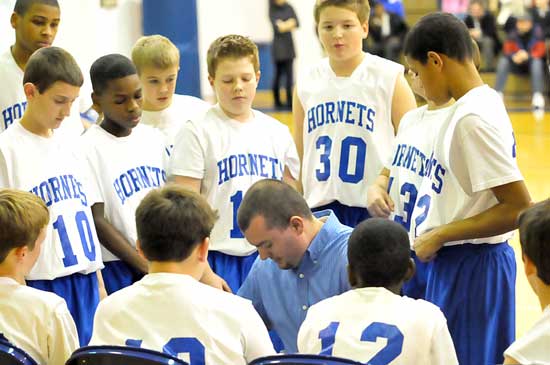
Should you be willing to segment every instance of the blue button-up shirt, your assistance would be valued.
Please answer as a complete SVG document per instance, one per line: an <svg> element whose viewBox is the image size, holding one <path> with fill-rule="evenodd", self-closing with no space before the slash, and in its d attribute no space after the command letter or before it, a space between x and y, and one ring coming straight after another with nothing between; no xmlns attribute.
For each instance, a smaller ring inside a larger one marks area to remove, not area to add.
<svg viewBox="0 0 550 365"><path fill-rule="evenodd" d="M250 300L268 327L276 331L284 343L286 352L297 352L297 334L309 307L322 300L342 293L350 289L347 273L347 245L352 229L341 224L334 213L329 210L314 213L317 218L328 216L322 228L311 242L300 263L298 269L282 270L270 259L262 260L258 257L254 263L248 276L238 292L239 295Z"/></svg>

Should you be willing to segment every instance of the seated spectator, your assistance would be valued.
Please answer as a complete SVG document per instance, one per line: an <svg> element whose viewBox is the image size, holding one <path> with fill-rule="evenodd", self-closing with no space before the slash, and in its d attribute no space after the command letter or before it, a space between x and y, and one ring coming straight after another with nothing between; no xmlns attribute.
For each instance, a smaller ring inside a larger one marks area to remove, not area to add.
<svg viewBox="0 0 550 365"><path fill-rule="evenodd" d="M441 0L441 11L444 12L450 13L456 16L461 19L464 19L468 10L469 0Z"/></svg>
<svg viewBox="0 0 550 365"><path fill-rule="evenodd" d="M502 45L497 34L496 20L492 13L486 10L480 0L474 0L469 7L469 12L464 21L469 30L472 37L476 42L481 51L483 65L482 69L492 71L494 67L494 60Z"/></svg>
<svg viewBox="0 0 550 365"><path fill-rule="evenodd" d="M408 29L407 25L401 17L395 14L386 12L383 3L377 2L373 8L373 13L369 22L369 31L370 47L368 47L369 52L393 61L398 62L404 39Z"/></svg>
<svg viewBox="0 0 550 365"><path fill-rule="evenodd" d="M404 7L403 2L402 0L369 0L370 5L372 9L376 3L382 3L385 9L388 13L392 13L399 16L402 19L406 18L405 17L405 11Z"/></svg>
<svg viewBox="0 0 550 365"><path fill-rule="evenodd" d="M547 42L550 41L550 0L535 0L534 5L530 10L530 13L533 19L534 24L539 26L542 29L544 37Z"/></svg>
<svg viewBox="0 0 550 365"><path fill-rule="evenodd" d="M545 55L545 46L542 32L539 26L533 26L533 21L530 15L527 13L516 18L516 22L515 29L509 33L503 47L503 54L498 61L495 89L502 95L509 72L520 73L529 73L531 80L531 84L533 93L532 100L532 104L535 109L543 109L545 102L544 98L542 94L544 79L543 59Z"/></svg>

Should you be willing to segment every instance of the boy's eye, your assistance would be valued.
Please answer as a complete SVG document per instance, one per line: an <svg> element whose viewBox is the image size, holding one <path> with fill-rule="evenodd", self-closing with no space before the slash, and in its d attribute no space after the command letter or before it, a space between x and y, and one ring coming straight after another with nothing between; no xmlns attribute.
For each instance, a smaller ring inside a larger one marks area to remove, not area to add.
<svg viewBox="0 0 550 365"><path fill-rule="evenodd" d="M222 79L222 82L227 84L232 82L232 80L230 79Z"/></svg>
<svg viewBox="0 0 550 365"><path fill-rule="evenodd" d="M52 28L57 28L59 24L60 23L53 23L49 26Z"/></svg>
<svg viewBox="0 0 550 365"><path fill-rule="evenodd" d="M120 105L124 103L125 99L121 98L122 99L115 99L114 102L115 104Z"/></svg>
<svg viewBox="0 0 550 365"><path fill-rule="evenodd" d="M176 81L175 80L175 78L169 78L165 81L169 83Z"/></svg>
<svg viewBox="0 0 550 365"><path fill-rule="evenodd" d="M322 28L325 30L332 30L333 26L331 25L326 25Z"/></svg>
<svg viewBox="0 0 550 365"><path fill-rule="evenodd" d="M149 80L149 83L152 84L157 84L158 82L158 80Z"/></svg>
<svg viewBox="0 0 550 365"><path fill-rule="evenodd" d="M41 26L45 25L45 21L41 20L33 20L32 23L36 25Z"/></svg>

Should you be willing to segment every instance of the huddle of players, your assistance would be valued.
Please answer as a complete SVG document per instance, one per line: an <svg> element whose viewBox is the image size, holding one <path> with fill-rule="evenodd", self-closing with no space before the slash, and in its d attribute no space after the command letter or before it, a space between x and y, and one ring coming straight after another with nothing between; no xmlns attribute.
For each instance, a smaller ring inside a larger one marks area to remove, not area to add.
<svg viewBox="0 0 550 365"><path fill-rule="evenodd" d="M93 344L121 342L133 346L149 346L175 354L188 353L191 363L242 363L273 352L265 327L248 301L197 283L201 282L237 291L257 257L254 247L247 243L237 223L237 211L252 184L266 178L282 180L303 190L304 198L313 210L332 209L342 223L354 226L370 216L392 217L403 229L389 220L369 219L357 226L348 243L350 282L354 290L310 307L298 339L300 351L339 355L364 361L376 355L388 363L427 356L432 363L458 363L469 364L502 362L503 351L514 341L515 261L507 241L519 213L531 202L515 162L515 144L511 126L499 96L482 83L472 61L472 43L464 26L450 15L434 14L424 17L411 31L405 49L415 91L425 97L429 105L417 109L400 65L361 52L361 41L367 35L368 3L357 0L327 0L316 3L315 14L320 39L329 57L298 77L294 109L297 152L287 127L251 107L260 73L256 46L243 36L219 37L208 50L208 77L219 103L211 108L194 98L173 96L179 61L178 50L163 36L143 37L133 49L133 62L121 55L102 56L92 66L93 104L103 115L102 122L73 140L52 132L62 124L83 82L78 65L68 53L56 47L38 49L26 63L23 81L27 102L24 116L0 136L0 187L29 191L36 196L4 189L0 207L3 231L1 256L2 292L14 308L25 302L41 303L31 309L36 318L53 318L41 332L46 338L28 340L29 327L2 329L11 340L45 363L57 363L79 345L90 342L93 318L103 287L109 294L132 284L149 272L142 280L102 303L96 315ZM533 287L542 299L549 281L544 259L548 243L522 232L522 248ZM435 305L398 296L402 284L414 274L408 242L414 243L413 257L419 271L402 291L414 298L424 298L438 305L448 321L452 343L443 317ZM507 356L523 363L536 346L537 337L511 347ZM56 1L35 1L14 17L34 22L40 9L56 7ZM152 292L156 298L181 295L178 308L151 307L147 302ZM374 280L373 267L397 269L385 280ZM65 299L70 315L63 301L23 286L26 277L27 286L56 293ZM541 216L548 204L541 203L524 214ZM143 298L141 309L120 305L130 299ZM169 176L188 191L169 185L159 190ZM183 331L166 337L167 324ZM122 308L125 321L117 323L118 308ZM526 230L539 221L527 218ZM157 332L150 327L153 322L161 325ZM546 311L542 328L549 326ZM384 347L378 337L389 339Z"/></svg>

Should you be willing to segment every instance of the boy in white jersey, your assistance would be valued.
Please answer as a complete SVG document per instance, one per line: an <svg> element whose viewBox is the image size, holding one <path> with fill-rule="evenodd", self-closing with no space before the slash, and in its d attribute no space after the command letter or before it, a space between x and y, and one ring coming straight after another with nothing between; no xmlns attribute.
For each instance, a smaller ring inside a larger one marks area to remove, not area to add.
<svg viewBox="0 0 550 365"><path fill-rule="evenodd" d="M165 135L170 152L174 145L176 136L184 122L193 119L203 114L209 109L210 105L201 99L191 96L174 94L179 71L180 55L178 48L166 37L159 35L152 35L140 38L133 47L132 54L132 60L136 67L142 84L143 92L143 109L141 123L157 128Z"/></svg>
<svg viewBox="0 0 550 365"><path fill-rule="evenodd" d="M403 75L404 71L402 65L362 52L362 42L368 33L368 20L370 8L367 0L318 0L315 6L314 11L319 37L328 57L299 75L295 92L293 109L295 140L302 163L301 180L305 198L314 211L332 209L342 223L352 227L369 216L366 206L368 185L373 183L390 155L395 133L404 113L416 107L414 96Z"/></svg>
<svg viewBox="0 0 550 365"><path fill-rule="evenodd" d="M521 214L519 218L519 229L525 273L532 288L538 297L544 314L525 335L513 343L505 352L505 364L531 364L550 365L550 352L548 346L550 342L550 199L538 203Z"/></svg>
<svg viewBox="0 0 550 365"><path fill-rule="evenodd" d="M2 188L0 192L0 255L0 333L12 343L26 352L39 364L48 365L64 364L74 350L79 347L76 327L64 300L56 295L25 286L25 278L39 257L49 219L49 213L45 203L39 197L27 192Z"/></svg>
<svg viewBox="0 0 550 365"><path fill-rule="evenodd" d="M428 99L441 104L452 96L456 101L445 118L441 120L430 155L431 168L427 171L418 190L417 203L411 218L416 224L415 252L420 259L431 262L426 288L426 299L439 306L447 318L460 364L488 364L503 363L502 354L515 337L515 280L516 268L513 250L507 242L517 224L517 215L530 204L530 197L515 159L515 142L511 124L503 104L497 93L484 84L474 65L471 38L464 23L449 14L435 13L423 17L410 31L405 44L405 55L411 69L422 81Z"/></svg>
<svg viewBox="0 0 550 365"><path fill-rule="evenodd" d="M138 251L149 261L149 274L138 282L113 294L101 302L96 315L93 336L91 343L95 345L124 345L142 347L164 352L188 361L191 365L246 364L258 357L274 353L265 325L249 301L202 284L198 280L208 266L207 259L210 233L218 215L201 195L178 185L171 184L147 194L136 210L136 222L138 234Z"/></svg>
<svg viewBox="0 0 550 365"><path fill-rule="evenodd" d="M102 271L106 290L110 294L139 280L147 270L147 262L136 252L135 243L137 236L135 225L135 210L143 197L151 190L164 184L166 180L165 166L167 162L167 155L163 136L159 131L147 126L140 125L142 98L142 87L135 67L127 57L117 54L110 54L99 58L91 65L90 76L93 87L92 98L96 109L102 113L104 119L99 126L94 125L81 137L85 156L89 164L101 198L92 207L97 233L103 248L102 254L105 267Z"/></svg>
<svg viewBox="0 0 550 365"><path fill-rule="evenodd" d="M0 80L2 80L2 91L0 95L0 132L5 130L16 121L22 117L27 105L23 84L24 70L31 54L38 49L50 46L55 38L60 20L60 10L57 0L17 0L14 7L14 11L10 19L11 25L15 31L15 43L5 52L0 55ZM81 122L78 103L74 103L70 116L57 132L66 136L75 137L83 133L83 126Z"/></svg>
<svg viewBox="0 0 550 365"><path fill-rule="evenodd" d="M349 358L367 364L400 364L447 365L458 364L452 341L444 317L439 308L421 299L417 300L399 296L402 284L413 276L415 268L414 261L409 257L410 249L407 231L397 223L383 218L373 218L359 224L352 233L348 242L349 280L353 289L347 292L315 304L309 309L298 336L298 344L300 353L311 353Z"/></svg>
<svg viewBox="0 0 550 365"><path fill-rule="evenodd" d="M82 73L72 56L61 48L48 47L37 50L31 57L25 69L24 88L28 103L22 119L0 135L0 187L30 191L44 200L50 212L50 217L43 249L36 264L27 276L27 285L35 288L53 292L64 298L77 326L81 345L87 344L90 337L94 312L99 300L100 290L103 286L99 271L102 267L101 253L90 207L96 202L97 194L86 165L77 152L78 148L69 141L54 133L69 113L72 103L77 97L83 81Z"/></svg>
<svg viewBox="0 0 550 365"><path fill-rule="evenodd" d="M254 182L265 178L282 179L292 184L298 175L299 163L294 143L287 127L273 118L251 108L260 75L257 45L247 38L236 34L219 37L211 44L207 56L209 79L219 101L203 117L186 123L178 136L170 164L170 174L174 175L175 181L204 195L212 206L221 212L221 218L214 227L211 239L211 251L208 258L212 269L226 281L234 292L239 289L257 255L256 249L247 242L237 223L237 212L245 193Z"/></svg>

